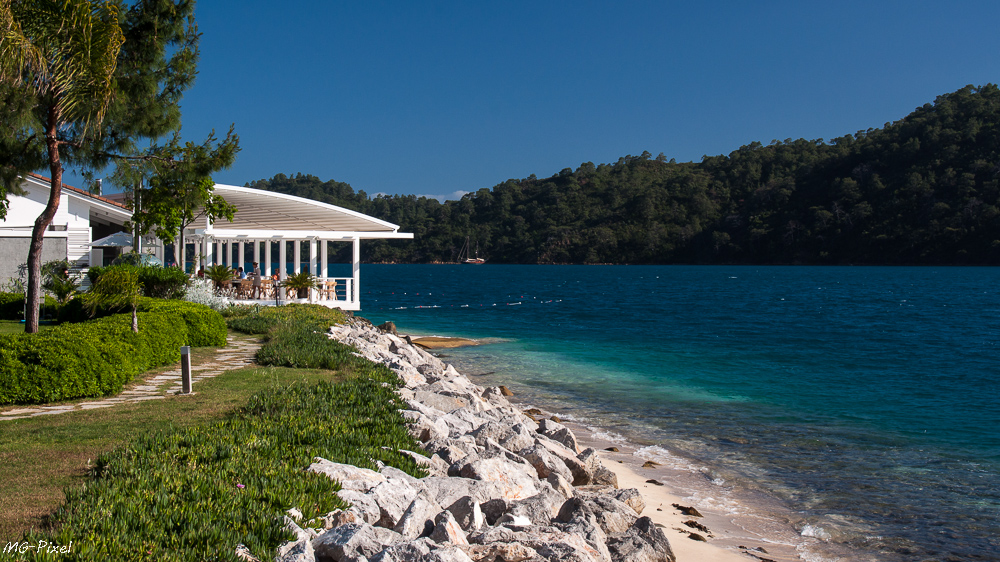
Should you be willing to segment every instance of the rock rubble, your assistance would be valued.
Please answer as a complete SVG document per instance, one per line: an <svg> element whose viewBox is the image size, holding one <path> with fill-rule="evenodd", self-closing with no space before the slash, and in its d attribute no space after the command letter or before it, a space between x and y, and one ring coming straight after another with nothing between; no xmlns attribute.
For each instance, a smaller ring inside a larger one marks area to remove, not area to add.
<svg viewBox="0 0 1000 562"><path fill-rule="evenodd" d="M429 476L418 479L390 466L377 471L336 463L317 457L308 470L337 479L342 488L338 495L353 506L322 518L323 529L301 529L292 510L285 523L298 537L279 548L279 562L555 562L674 562L675 558L664 532L642 514L645 504L637 489L619 489L614 473L604 467L594 449L580 450L572 431L550 418L537 422L513 407L502 387L481 388L431 354L386 330L379 330L363 319L353 318L349 324L332 327L330 336L355 347L361 356L388 366L405 381L399 392L407 407L402 413L427 456L406 452L426 465Z"/></svg>

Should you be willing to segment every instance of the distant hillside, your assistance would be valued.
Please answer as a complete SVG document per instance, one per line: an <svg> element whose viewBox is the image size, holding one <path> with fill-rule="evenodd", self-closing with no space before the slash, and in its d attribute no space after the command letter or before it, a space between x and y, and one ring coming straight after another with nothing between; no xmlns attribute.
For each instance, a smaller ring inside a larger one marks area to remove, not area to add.
<svg viewBox="0 0 1000 562"><path fill-rule="evenodd" d="M764 146L756 141L727 155L705 157L701 163L678 163L648 154L627 156L612 164L584 163L575 170L568 168L551 177L510 180L445 203L412 196L369 197L345 184L301 174L251 182L248 186L306 197L350 208L397 224L416 235L413 241L373 241L363 245L365 260L407 262L453 261L468 235L492 263L605 263L998 264L1000 255L1000 88L990 84L943 95L897 122L831 140L788 140Z"/></svg>

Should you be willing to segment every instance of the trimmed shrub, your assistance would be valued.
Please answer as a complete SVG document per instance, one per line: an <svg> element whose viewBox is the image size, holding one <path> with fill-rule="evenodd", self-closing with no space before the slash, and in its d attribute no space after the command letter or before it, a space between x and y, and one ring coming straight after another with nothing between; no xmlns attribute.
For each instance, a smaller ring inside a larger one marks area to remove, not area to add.
<svg viewBox="0 0 1000 562"><path fill-rule="evenodd" d="M23 316L25 304L25 295L18 293L0 293L0 319L5 320L23 320ZM47 320L56 318L64 305L62 305L54 298L46 294L41 300L40 315L41 319Z"/></svg>
<svg viewBox="0 0 1000 562"><path fill-rule="evenodd" d="M139 301L138 311L142 312L159 313L166 315L178 315L183 319L187 326L188 343L184 344L198 347L203 346L221 346L226 344L227 329L226 322L219 313L206 306L185 301L144 298Z"/></svg>
<svg viewBox="0 0 1000 562"><path fill-rule="evenodd" d="M66 323L36 334L0 334L0 404L42 403L116 393L137 375L153 367L179 361L181 345L224 345L226 338L226 326L220 315L212 310L192 303L143 299L139 308L139 321L141 328L138 334L131 332L131 314L113 315L86 322Z"/></svg>
<svg viewBox="0 0 1000 562"><path fill-rule="evenodd" d="M25 295L18 293L0 293L0 319L7 320L18 320L22 319L25 305Z"/></svg>

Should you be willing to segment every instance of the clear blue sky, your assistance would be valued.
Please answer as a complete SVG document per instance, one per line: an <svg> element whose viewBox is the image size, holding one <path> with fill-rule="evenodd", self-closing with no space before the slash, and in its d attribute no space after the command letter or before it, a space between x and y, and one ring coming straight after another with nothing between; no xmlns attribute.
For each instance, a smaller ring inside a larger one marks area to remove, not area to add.
<svg viewBox="0 0 1000 562"><path fill-rule="evenodd" d="M243 147L233 168L215 175L216 182L234 184L299 172L350 183L357 191L435 196L442 200L532 174L545 177L588 161L600 163L647 151L684 161L730 152L746 143L791 138L828 139L893 122L940 95L968 85L1000 82L1000 2L760 1L755 2L589 1L556 2L264 1L201 0L196 13L202 37L199 79L183 100L184 137L197 141L214 127L221 135L234 122Z"/></svg>

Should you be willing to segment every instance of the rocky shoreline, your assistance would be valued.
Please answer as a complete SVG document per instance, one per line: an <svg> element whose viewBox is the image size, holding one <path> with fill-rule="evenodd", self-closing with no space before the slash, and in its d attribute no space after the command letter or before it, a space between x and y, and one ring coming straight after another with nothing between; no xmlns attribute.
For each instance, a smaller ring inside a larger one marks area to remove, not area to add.
<svg viewBox="0 0 1000 562"><path fill-rule="evenodd" d="M595 448L580 449L573 432L561 423L524 414L509 402L502 387L480 387L426 351L393 334L378 329L358 317L332 328L329 336L356 347L360 355L391 367L405 382L399 392L408 409L402 412L428 457L414 452L408 453L426 467L430 475L419 480L393 467L383 466L377 471L316 459L308 470L334 477L343 486L338 494L353 506L323 518L323 529L302 528L292 509L285 523L298 537L280 548L277 559L283 562L393 562L400 561L571 562L675 562L675 555L661 527L642 514L646 503L637 488L619 488L616 473L604 466Z"/></svg>

